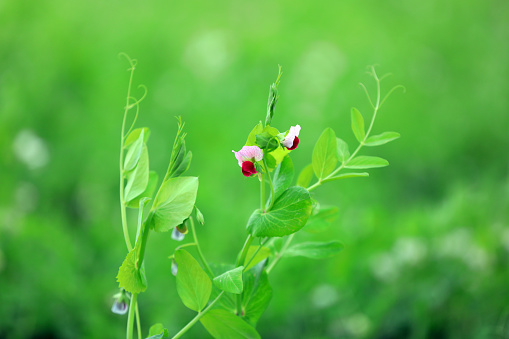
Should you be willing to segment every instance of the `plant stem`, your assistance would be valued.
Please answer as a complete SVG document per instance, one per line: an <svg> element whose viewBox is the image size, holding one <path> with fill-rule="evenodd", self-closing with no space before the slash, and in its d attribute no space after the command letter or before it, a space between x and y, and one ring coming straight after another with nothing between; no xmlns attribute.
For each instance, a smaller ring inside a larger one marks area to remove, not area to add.
<svg viewBox="0 0 509 339"><path fill-rule="evenodd" d="M128 59L131 65L130 72L131 70L130 77L128 87L126 104L123 119L121 131L120 156L119 166L120 170L120 193L121 215L123 232L126 244L128 251L131 251L133 247L130 239L127 225L126 210L126 206L124 198L124 170L123 166L125 130L125 126L128 110L130 109L129 104L129 100L134 71L134 66L131 60Z"/></svg>
<svg viewBox="0 0 509 339"><path fill-rule="evenodd" d="M276 255L274 259L269 265L266 270L267 274L269 274L284 254L285 250L286 251L294 237L295 233L293 234L291 234L287 239L280 252Z"/></svg>
<svg viewBox="0 0 509 339"><path fill-rule="evenodd" d="M214 274L211 269L203 254L200 246L198 240L195 228L193 216L189 218L190 222L191 228L193 234L194 242L196 245L199 256L209 275L212 279L214 276Z"/></svg>
<svg viewBox="0 0 509 339"><path fill-rule="evenodd" d="M136 323L138 335L138 339L142 339L141 327L140 318L139 312L138 303L136 303L135 313L136 317Z"/></svg>
<svg viewBox="0 0 509 339"><path fill-rule="evenodd" d="M225 291L222 291L209 305L208 307L203 310L203 311L198 313L191 321L174 336L173 339L175 339L179 338L184 334L202 317L208 312L223 295Z"/></svg>
<svg viewBox="0 0 509 339"><path fill-rule="evenodd" d="M235 266L236 267L242 266L242 265L244 262L247 255L247 252L254 238L251 234L249 234L239 255Z"/></svg>
<svg viewBox="0 0 509 339"><path fill-rule="evenodd" d="M249 247L251 244L254 238L251 234L249 234L239 255L236 263L235 267L239 267L242 266L245 261ZM237 307L237 314L240 315L242 314L242 294L238 294L236 299L237 299L236 305Z"/></svg>
<svg viewBox="0 0 509 339"><path fill-rule="evenodd" d="M135 245L137 249L139 245L139 252L137 257L136 268L140 269L144 259L144 255L146 247L146 245L148 241L148 236L150 232L150 228L149 226L151 222L153 215L152 211L145 221L142 226L142 230Z"/></svg>
<svg viewBox="0 0 509 339"><path fill-rule="evenodd" d="M137 294L132 294L129 311L128 317L127 328L127 339L132 339L133 337L134 314L135 312L137 301Z"/></svg>
<svg viewBox="0 0 509 339"><path fill-rule="evenodd" d="M268 166L267 165L266 160L264 157L263 162L265 171L267 175L269 184L271 191L270 204L266 211L268 211L271 209L275 199L275 193L273 185L272 179L268 170Z"/></svg>

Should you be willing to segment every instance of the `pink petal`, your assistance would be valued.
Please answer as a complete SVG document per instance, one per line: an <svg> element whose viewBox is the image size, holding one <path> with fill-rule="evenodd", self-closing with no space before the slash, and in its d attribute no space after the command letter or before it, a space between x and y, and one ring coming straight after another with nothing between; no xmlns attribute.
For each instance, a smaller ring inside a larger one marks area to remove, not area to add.
<svg viewBox="0 0 509 339"><path fill-rule="evenodd" d="M257 146L244 146L239 152L231 151L235 153L236 160L237 159L239 164L242 168L242 163L245 161L250 161L254 162L262 160L263 156L263 151Z"/></svg>

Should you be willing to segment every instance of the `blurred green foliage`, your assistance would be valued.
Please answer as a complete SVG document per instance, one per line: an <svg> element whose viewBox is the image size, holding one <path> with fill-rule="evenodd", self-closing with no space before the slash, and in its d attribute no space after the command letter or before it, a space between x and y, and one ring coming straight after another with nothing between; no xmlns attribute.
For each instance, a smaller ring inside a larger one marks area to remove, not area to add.
<svg viewBox="0 0 509 339"><path fill-rule="evenodd" d="M292 155L297 172L310 162L312 148L324 128L331 126L339 137L353 144L349 118L352 105L369 117L369 105L357 82L369 83L365 66L378 63L377 73L393 72L385 88L402 83L408 91L394 95L381 111L373 132L400 131L402 138L377 150L392 166L373 171L370 177L332 183L314 192L324 204L340 205L340 216L331 232L316 235L298 234L297 241L339 239L346 247L337 257L318 262L295 257L283 260L270 278L275 293L268 310L257 324L263 338L508 338L509 332L508 286L509 216L508 139L509 115L509 2L500 0L444 1L254 1L44 1L33 2L8 0L0 2L0 338L123 338L126 318L109 312L116 291L115 275L126 253L121 230L118 196L118 157L121 122L128 78L127 63L116 56L122 51L139 60L134 82L148 86L148 98L143 102L138 126L149 126L152 132L149 148L151 168L165 172L176 128L176 114L186 120L187 146L194 153L190 174L201 176L197 203L208 222L198 230L205 254L213 261L233 261L244 240L246 220L258 204L258 183L243 176L230 150L239 150L252 127L265 117L268 88L281 64L284 68L273 125L285 129L298 123L302 126L299 148ZM139 298L144 334L153 323L162 322L173 334L193 316L178 300L168 258L176 244L167 233L151 237L146 255L146 271L150 289ZM189 332L190 338L206 335L200 324Z"/></svg>

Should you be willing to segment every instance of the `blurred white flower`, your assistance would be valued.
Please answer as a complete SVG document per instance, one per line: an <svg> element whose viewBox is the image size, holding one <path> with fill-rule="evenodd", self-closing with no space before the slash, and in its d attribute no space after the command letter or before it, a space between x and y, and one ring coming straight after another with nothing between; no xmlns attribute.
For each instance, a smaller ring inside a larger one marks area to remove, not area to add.
<svg viewBox="0 0 509 339"><path fill-rule="evenodd" d="M423 260L427 253L427 247L425 243L421 240L417 238L404 237L398 239L395 244L392 250L396 259L402 264L415 265Z"/></svg>
<svg viewBox="0 0 509 339"><path fill-rule="evenodd" d="M339 297L337 290L332 286L328 284L323 284L315 287L311 292L311 301L314 307L319 308L324 308L328 307L332 305L338 301Z"/></svg>
<svg viewBox="0 0 509 339"><path fill-rule="evenodd" d="M389 252L381 253L376 255L371 259L370 264L373 275L378 279L382 281L389 282L394 281L399 275L400 270L400 266L399 262L393 254Z"/></svg>
<svg viewBox="0 0 509 339"><path fill-rule="evenodd" d="M361 313L351 315L343 320L346 331L357 337L362 337L366 335L369 330L371 326L371 322L369 318L365 315Z"/></svg>
<svg viewBox="0 0 509 339"><path fill-rule="evenodd" d="M33 131L25 129L20 131L16 136L13 143L13 151L16 157L30 169L32 170L43 167L49 162L49 153L48 148L44 140L37 136Z"/></svg>

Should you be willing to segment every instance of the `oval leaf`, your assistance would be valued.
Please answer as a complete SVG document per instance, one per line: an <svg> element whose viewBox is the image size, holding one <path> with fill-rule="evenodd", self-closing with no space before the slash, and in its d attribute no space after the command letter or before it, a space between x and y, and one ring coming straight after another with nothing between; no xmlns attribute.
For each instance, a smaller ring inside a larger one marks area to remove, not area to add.
<svg viewBox="0 0 509 339"><path fill-rule="evenodd" d="M349 148L347 143L341 139L339 138L337 138L337 149L338 157L339 161L343 163L348 160L348 159L350 156Z"/></svg>
<svg viewBox="0 0 509 339"><path fill-rule="evenodd" d="M299 175L297 182L297 185L306 188L308 187L310 183L313 176L313 168L312 164L309 164L303 169Z"/></svg>
<svg viewBox="0 0 509 339"><path fill-rule="evenodd" d="M243 265L232 270L230 270L214 278L213 281L216 287L226 292L237 294L240 294L243 290L242 274L244 267Z"/></svg>
<svg viewBox="0 0 509 339"><path fill-rule="evenodd" d="M310 258L315 259L320 259L329 257L333 256L338 253L343 249L343 245L336 241L324 243L316 242L309 242L297 244L289 248L284 254L286 256L301 256Z"/></svg>
<svg viewBox="0 0 509 339"><path fill-rule="evenodd" d="M337 161L337 145L336 136L334 132L331 128L327 128L323 132L315 145L312 156L312 163L314 172L317 178L321 179L327 176L335 169Z"/></svg>
<svg viewBox="0 0 509 339"><path fill-rule="evenodd" d="M123 288L127 291L134 294L140 293L146 290L147 286L146 278L144 273L142 269L137 269L135 264L136 258L136 249L132 249L127 255L119 270L118 274L116 278L120 288Z"/></svg>
<svg viewBox="0 0 509 339"><path fill-rule="evenodd" d="M257 339L261 337L254 328L239 317L223 309L213 309L205 314L200 320L200 321L207 331L216 339L227 339L234 338Z"/></svg>
<svg viewBox="0 0 509 339"><path fill-rule="evenodd" d="M384 132L384 133L377 135L369 137L364 144L367 146L375 146L382 145L399 138L400 134L396 132Z"/></svg>
<svg viewBox="0 0 509 339"><path fill-rule="evenodd" d="M124 142L124 148L126 148L138 139L140 134L143 132L144 134L143 143L147 143L148 140L151 132L149 128L145 127L143 128L138 128L131 131L127 137Z"/></svg>
<svg viewBox="0 0 509 339"><path fill-rule="evenodd" d="M389 162L383 158L371 156L359 156L349 161L345 168L356 169L364 169L373 168L384 167L389 165Z"/></svg>
<svg viewBox="0 0 509 339"><path fill-rule="evenodd" d="M294 186L286 190L275 202L271 210L265 213L258 209L250 217L247 227L249 232L256 237L280 237L292 234L301 229L305 224L311 212L312 206L310 195L308 191L301 187Z"/></svg>
<svg viewBox="0 0 509 339"><path fill-rule="evenodd" d="M133 170L127 173L127 183L125 189L124 196L127 203L134 199L144 192L147 187L149 179L149 161L148 150L145 144L142 144L142 149L141 154L139 160L137 164Z"/></svg>
<svg viewBox="0 0 509 339"><path fill-rule="evenodd" d="M147 186L144 192L143 192L135 198L128 203L127 202L127 207L134 208L139 208L139 203L141 199L146 198L152 198L153 195L157 186L158 180L158 174L154 171L149 171L149 178Z"/></svg>
<svg viewBox="0 0 509 339"><path fill-rule="evenodd" d="M361 113L355 108L352 108L351 115L351 119L352 129L355 136L358 141L361 142L363 141L365 137L364 120Z"/></svg>
<svg viewBox="0 0 509 339"><path fill-rule="evenodd" d="M212 283L197 261L187 251L180 249L175 252L174 259L178 265L178 269L176 279L176 286L178 294L185 306L195 311L200 312L206 305L210 296L212 288Z"/></svg>
<svg viewBox="0 0 509 339"><path fill-rule="evenodd" d="M183 221L189 217L193 210L196 198L198 187L198 177L179 177L172 178L163 183L159 193L155 200L153 205L154 213L152 220L152 225L155 230L159 232L165 232L183 223Z"/></svg>

